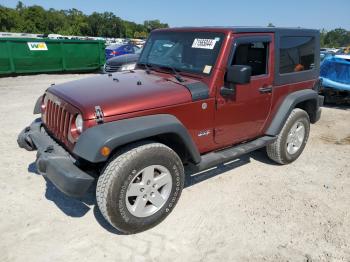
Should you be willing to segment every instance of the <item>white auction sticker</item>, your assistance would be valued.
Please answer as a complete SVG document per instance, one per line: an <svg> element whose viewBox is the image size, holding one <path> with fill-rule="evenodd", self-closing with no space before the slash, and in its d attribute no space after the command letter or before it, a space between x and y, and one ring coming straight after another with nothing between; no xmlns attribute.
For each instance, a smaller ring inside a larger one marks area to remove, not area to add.
<svg viewBox="0 0 350 262"><path fill-rule="evenodd" d="M203 73L208 74L210 74L212 68L213 67L209 65L205 65L203 72Z"/></svg>
<svg viewBox="0 0 350 262"><path fill-rule="evenodd" d="M193 43L192 46L192 48L210 49L214 49L215 43L216 45L216 40L214 39L202 39L196 38Z"/></svg>
<svg viewBox="0 0 350 262"><path fill-rule="evenodd" d="M28 46L31 51L46 51L48 50L47 46L45 42L27 42Z"/></svg>

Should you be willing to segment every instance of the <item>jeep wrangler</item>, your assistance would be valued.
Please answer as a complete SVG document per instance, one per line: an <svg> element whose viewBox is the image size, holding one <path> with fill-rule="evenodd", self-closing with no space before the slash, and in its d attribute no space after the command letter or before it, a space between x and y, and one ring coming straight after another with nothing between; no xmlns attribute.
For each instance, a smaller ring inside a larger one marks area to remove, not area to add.
<svg viewBox="0 0 350 262"><path fill-rule="evenodd" d="M97 179L96 194L97 204L104 217L113 227L127 234L140 232L150 228L161 222L174 208L184 187L185 173L202 171L229 161L257 149L266 148L268 158L280 164L288 164L297 159L303 151L309 136L310 124L319 121L323 97L318 95L319 83L319 31L303 29L230 27L207 27L202 28L180 28L155 30L150 34L135 69L124 72L97 76L49 87L36 103L33 113L42 115L19 134L18 141L19 146L28 150L37 150L36 168L38 173L42 174L66 195L77 197L84 195L93 182Z"/></svg>

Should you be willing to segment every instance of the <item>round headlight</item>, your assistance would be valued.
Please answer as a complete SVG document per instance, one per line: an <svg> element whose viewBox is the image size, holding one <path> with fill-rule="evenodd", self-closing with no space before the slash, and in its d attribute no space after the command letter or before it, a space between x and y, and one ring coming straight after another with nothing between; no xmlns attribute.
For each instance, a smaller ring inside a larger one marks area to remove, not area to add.
<svg viewBox="0 0 350 262"><path fill-rule="evenodd" d="M75 124L76 130L80 133L82 133L83 129L83 120L81 115L79 114L78 114L75 120Z"/></svg>

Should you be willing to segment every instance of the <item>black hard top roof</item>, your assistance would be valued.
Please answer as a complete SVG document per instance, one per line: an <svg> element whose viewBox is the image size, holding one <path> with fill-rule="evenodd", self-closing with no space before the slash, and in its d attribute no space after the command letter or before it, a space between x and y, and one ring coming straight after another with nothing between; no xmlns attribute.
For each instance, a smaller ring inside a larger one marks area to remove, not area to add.
<svg viewBox="0 0 350 262"><path fill-rule="evenodd" d="M202 27L179 27L163 29L159 29L159 31L183 31L181 30L188 31L195 30L216 31L231 31L237 33L262 33L266 32L277 33L294 33L301 32L313 34L319 33L319 30L313 29L309 29L298 27L293 28L283 27L259 27L231 26L204 26Z"/></svg>

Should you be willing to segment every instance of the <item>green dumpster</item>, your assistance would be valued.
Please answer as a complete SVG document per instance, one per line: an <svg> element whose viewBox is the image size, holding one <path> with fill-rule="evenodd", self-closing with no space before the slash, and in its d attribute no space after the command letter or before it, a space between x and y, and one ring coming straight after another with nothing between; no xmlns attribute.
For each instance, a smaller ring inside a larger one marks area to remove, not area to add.
<svg viewBox="0 0 350 262"><path fill-rule="evenodd" d="M58 72L83 72L94 71L100 68L105 63L105 46L104 41L86 40L59 40L47 39L25 38L0 38L0 75L31 73Z"/></svg>

